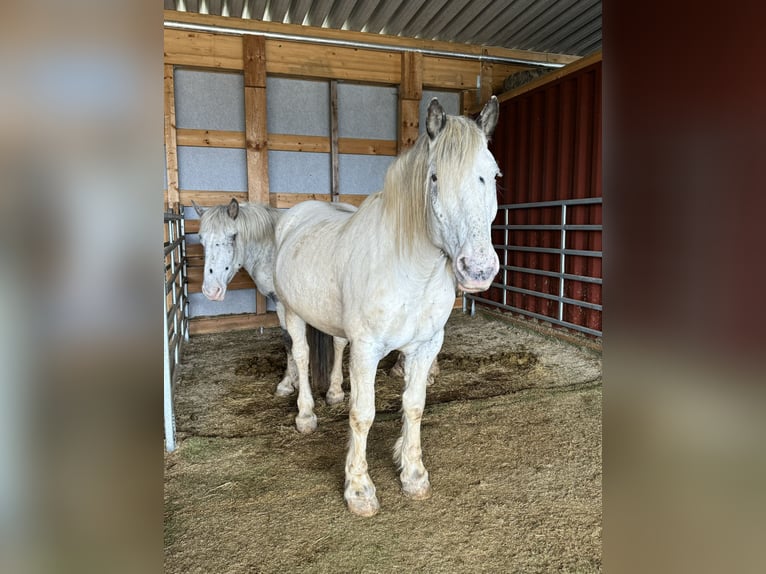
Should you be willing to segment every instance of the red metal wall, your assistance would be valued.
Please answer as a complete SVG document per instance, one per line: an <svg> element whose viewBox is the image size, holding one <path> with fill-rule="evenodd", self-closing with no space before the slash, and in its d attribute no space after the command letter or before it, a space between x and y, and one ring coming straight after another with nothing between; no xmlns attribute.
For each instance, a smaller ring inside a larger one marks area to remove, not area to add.
<svg viewBox="0 0 766 574"><path fill-rule="evenodd" d="M491 146L503 174L498 183L499 205L580 198L602 197L601 78L601 60L593 64L501 103L499 121ZM508 244L526 246L559 247L560 231L512 230ZM509 251L507 264L559 272L559 255ZM507 304L554 318L558 311L558 302L530 295L507 292ZM509 224L560 224L560 208L536 208L509 212ZM508 271L508 285L558 295L559 279ZM563 320L601 331L601 311L565 305ZM565 297L601 304L601 285L567 280L565 284ZM567 231L567 248L601 251L602 233L589 231ZM602 224L602 205L569 206L568 224ZM566 272L601 278L601 258L568 256ZM501 302L503 289L491 288L486 297ZM501 245L504 240L504 232L494 231L494 242ZM505 224L505 213L499 210L497 224ZM499 255L502 264L504 255L500 250Z"/></svg>

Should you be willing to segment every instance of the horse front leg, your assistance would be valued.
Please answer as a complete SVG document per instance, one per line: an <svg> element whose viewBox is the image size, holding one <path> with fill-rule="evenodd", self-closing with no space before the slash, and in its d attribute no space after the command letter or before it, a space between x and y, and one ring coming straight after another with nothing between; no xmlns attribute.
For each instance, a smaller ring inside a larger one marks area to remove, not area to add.
<svg viewBox="0 0 766 574"><path fill-rule="evenodd" d="M343 352L348 343L347 339L339 337L333 337L334 359L331 375L329 388L326 394L326 402L330 405L337 404L343 401L344 397L344 393L342 389L342 383L343 377L342 368Z"/></svg>
<svg viewBox="0 0 766 574"><path fill-rule="evenodd" d="M403 493L416 500L430 498L431 490L428 472L422 462L421 434L420 429L425 403L427 381L430 369L442 344L443 329L429 341L416 349L405 353L404 375L405 379L405 387L402 397L403 420L402 433L394 448L394 458L401 470L400 477Z"/></svg>
<svg viewBox="0 0 766 574"><path fill-rule="evenodd" d="M298 372L298 414L295 420L297 430L302 433L311 433L317 428L317 418L313 411L314 402L309 382L309 350L306 338L306 323L297 315L288 309L285 309L285 321L287 330L292 340L292 354Z"/></svg>
<svg viewBox="0 0 766 574"><path fill-rule="evenodd" d="M378 513L379 505L374 484L369 476L366 455L367 436L375 416L375 376L378 359L358 343L351 346L350 377L350 404L349 421L351 433L345 468L345 480L344 497L351 512L357 515L368 517Z"/></svg>

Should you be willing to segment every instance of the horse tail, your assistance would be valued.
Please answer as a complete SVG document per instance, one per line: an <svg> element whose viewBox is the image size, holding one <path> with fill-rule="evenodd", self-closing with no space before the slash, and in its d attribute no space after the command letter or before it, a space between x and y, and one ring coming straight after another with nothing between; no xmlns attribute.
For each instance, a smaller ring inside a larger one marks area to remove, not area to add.
<svg viewBox="0 0 766 574"><path fill-rule="evenodd" d="M333 337L307 324L306 332L306 336L309 347L309 368L311 387L314 392L324 395L330 387L330 375L334 358Z"/></svg>

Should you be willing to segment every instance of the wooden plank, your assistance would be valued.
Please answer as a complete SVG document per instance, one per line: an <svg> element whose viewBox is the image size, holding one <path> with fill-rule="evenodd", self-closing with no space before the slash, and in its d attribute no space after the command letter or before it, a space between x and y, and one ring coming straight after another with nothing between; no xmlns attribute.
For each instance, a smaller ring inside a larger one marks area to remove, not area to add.
<svg viewBox="0 0 766 574"><path fill-rule="evenodd" d="M245 131L249 202L268 204L269 198L267 111L266 78L266 50L264 36L243 36L243 55L245 98ZM262 293L256 292L256 314L261 315L266 313L266 298Z"/></svg>
<svg viewBox="0 0 766 574"><path fill-rule="evenodd" d="M443 57L423 56L423 86L429 88L463 90L475 90L477 86L477 78L481 73L481 66L479 61L463 60Z"/></svg>
<svg viewBox="0 0 766 574"><path fill-rule="evenodd" d="M177 145L195 147L212 147L245 149L245 132L234 131L188 129L176 129ZM315 136L269 133L267 144L269 150L300 152L330 153L330 138L323 136ZM347 154L370 155L396 155L396 141L390 140L355 138L338 138L339 153Z"/></svg>
<svg viewBox="0 0 766 574"><path fill-rule="evenodd" d="M268 146L266 108L267 104L265 88L257 87L245 87L245 123L248 190L248 202L269 203Z"/></svg>
<svg viewBox="0 0 766 574"><path fill-rule="evenodd" d="M247 35L242 37L243 50L244 86L266 88L266 62L265 39L263 36Z"/></svg>
<svg viewBox="0 0 766 574"><path fill-rule="evenodd" d="M236 36L168 29L164 28L164 63L192 67L200 67L233 70L243 70L242 39Z"/></svg>
<svg viewBox="0 0 766 574"><path fill-rule="evenodd" d="M374 155L378 155L393 156L397 155L397 142L392 140L369 139L353 138L339 138L339 152L343 154Z"/></svg>
<svg viewBox="0 0 766 574"><path fill-rule="evenodd" d="M415 100L399 99L399 114L398 135L399 152L413 146L419 135L419 101Z"/></svg>
<svg viewBox="0 0 766 574"><path fill-rule="evenodd" d="M174 67L170 65L164 65L164 135L167 183L167 193L165 202L168 208L175 209L179 202L179 196L176 123L175 112L174 73Z"/></svg>
<svg viewBox="0 0 766 574"><path fill-rule="evenodd" d="M199 265L187 265L187 275L189 292L201 292L201 288L204 278L204 260L195 260L195 263L202 263ZM255 289L255 285L248 273L243 270L239 270L227 287L229 290L246 289Z"/></svg>
<svg viewBox="0 0 766 574"><path fill-rule="evenodd" d="M209 317L198 317L190 319L189 324L189 331L191 335L207 334L241 330L279 327L279 321L275 312L260 315L254 314L247 314L229 315Z"/></svg>
<svg viewBox="0 0 766 574"><path fill-rule="evenodd" d="M198 219L186 219L184 224L185 228L185 234L194 234L199 232L199 228L200 220Z"/></svg>
<svg viewBox="0 0 766 574"><path fill-rule="evenodd" d="M266 67L269 74L304 77L345 80L391 85L400 83L401 71L399 54L394 52L320 45L301 42L294 42L266 39Z"/></svg>
<svg viewBox="0 0 766 574"><path fill-rule="evenodd" d="M238 148L242 149L245 148L245 133L238 131L210 130L191 129L177 129L177 144L182 146L201 147Z"/></svg>
<svg viewBox="0 0 766 574"><path fill-rule="evenodd" d="M328 137L320 136L293 135L287 134L268 134L268 149L271 150L304 152L313 152L330 153L330 141Z"/></svg>
<svg viewBox="0 0 766 574"><path fill-rule="evenodd" d="M206 207L228 203L234 198L239 202L244 202L248 201L248 197L247 192L221 191L207 191L185 190L180 190L180 203L185 206L192 206L192 199L201 206Z"/></svg>
<svg viewBox="0 0 766 574"><path fill-rule="evenodd" d="M289 193L270 193L270 206L280 208L289 208L302 202L308 200L331 201L331 194L325 194ZM362 194L339 194L338 199L339 202L352 204L358 206L369 196Z"/></svg>
<svg viewBox="0 0 766 574"><path fill-rule="evenodd" d="M419 101L422 97L423 73L423 54L419 52L404 52L401 59L402 71L401 84L399 90L399 97L403 99L415 100Z"/></svg>

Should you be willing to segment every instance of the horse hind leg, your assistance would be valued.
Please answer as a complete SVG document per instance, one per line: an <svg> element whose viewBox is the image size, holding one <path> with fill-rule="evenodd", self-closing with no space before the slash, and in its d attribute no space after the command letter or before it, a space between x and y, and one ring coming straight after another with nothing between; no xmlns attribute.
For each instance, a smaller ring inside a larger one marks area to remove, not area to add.
<svg viewBox="0 0 766 574"><path fill-rule="evenodd" d="M311 433L317 428L317 418L313 411L314 407L314 402L308 376L309 349L306 339L306 323L294 313L285 308L285 319L286 327L292 340L292 354L298 374L298 414L295 420L297 430L302 433Z"/></svg>
<svg viewBox="0 0 766 574"><path fill-rule="evenodd" d="M343 402L344 398L344 393L342 389L342 385L343 377L342 368L343 352L348 343L347 339L339 337L333 337L334 358L330 381L330 386L326 395L326 401L329 406Z"/></svg>
<svg viewBox="0 0 766 574"><path fill-rule="evenodd" d="M389 372L389 376L394 377L404 377L404 362L405 358L404 354L400 352L396 362ZM440 373L440 369L438 363L438 357L434 359L429 371L427 381L427 385L430 386L434 383L435 379Z"/></svg>
<svg viewBox="0 0 766 574"><path fill-rule="evenodd" d="M298 385L298 372L292 352L292 339L287 331L283 328L283 339L286 351L287 365L283 378L277 386L275 392L276 396L289 396L294 392Z"/></svg>

